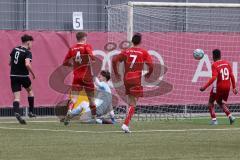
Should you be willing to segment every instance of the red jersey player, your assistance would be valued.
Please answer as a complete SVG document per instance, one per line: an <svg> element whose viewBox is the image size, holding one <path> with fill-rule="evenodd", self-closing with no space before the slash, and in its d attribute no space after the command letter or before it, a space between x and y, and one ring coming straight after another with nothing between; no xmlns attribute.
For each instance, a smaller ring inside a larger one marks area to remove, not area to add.
<svg viewBox="0 0 240 160"><path fill-rule="evenodd" d="M223 110L229 119L230 120L230 124L233 124L236 118L232 116L226 104L231 86L231 82L232 83L233 93L236 94L238 92L236 88L235 79L230 65L227 61L223 60L221 60L221 51L217 49L216 49L212 51L214 63L212 65L212 77L204 86L200 88L200 91L203 91L213 83L214 83L213 87L210 93L209 102L208 106L209 110L212 120L211 124L214 125L218 124L214 108L214 102L215 100L218 104Z"/></svg>
<svg viewBox="0 0 240 160"><path fill-rule="evenodd" d="M152 57L151 59L151 57L146 50L143 49L139 47L139 46L141 42L141 35L139 34L135 34L132 38L133 47L130 48L122 51L121 53L113 58L112 64L114 72L116 76L116 78L120 80L120 75L118 71L118 66L119 62L124 62L125 71L124 76L124 86L125 84L126 95L128 95L129 105L127 116L123 125L122 124L122 129L125 133L129 133L129 123L135 111L135 108L138 97L141 97L143 94L143 88L141 84L141 80L144 63L146 63L149 69L148 73L144 76L148 79L153 71Z"/></svg>
<svg viewBox="0 0 240 160"><path fill-rule="evenodd" d="M96 116L96 107L94 101L94 89L93 76L91 70L91 60L94 60L94 58L91 45L87 44L86 41L87 34L83 32L78 32L76 35L77 43L78 44L76 44L70 48L64 60L63 64L67 66L72 66L73 64L74 70L74 76L72 84L71 94L77 97L78 97L79 93L82 89L84 89L88 97L93 118L97 117ZM77 98L73 99L71 99L69 105L68 103L69 111L70 113L73 108L73 105L75 102Z"/></svg>

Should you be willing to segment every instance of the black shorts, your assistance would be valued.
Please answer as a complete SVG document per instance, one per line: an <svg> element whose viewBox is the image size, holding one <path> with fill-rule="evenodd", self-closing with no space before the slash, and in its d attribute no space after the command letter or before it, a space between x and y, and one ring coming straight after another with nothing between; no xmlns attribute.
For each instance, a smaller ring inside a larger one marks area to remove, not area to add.
<svg viewBox="0 0 240 160"><path fill-rule="evenodd" d="M11 86L12 92L16 92L21 91L22 86L25 88L29 88L31 85L31 81L29 77L22 77L12 76L10 77L11 81Z"/></svg>

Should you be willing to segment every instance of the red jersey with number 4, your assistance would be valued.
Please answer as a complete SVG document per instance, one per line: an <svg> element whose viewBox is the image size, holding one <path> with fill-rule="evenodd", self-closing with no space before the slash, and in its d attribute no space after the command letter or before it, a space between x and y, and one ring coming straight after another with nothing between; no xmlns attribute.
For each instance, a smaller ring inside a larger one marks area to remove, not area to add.
<svg viewBox="0 0 240 160"><path fill-rule="evenodd" d="M93 60L94 60L93 53L92 54L92 49L91 45L87 44L81 44L79 43L70 48L65 58L64 63L65 64L69 62L73 63L74 67L74 76L75 78L86 79L92 78L92 74L91 70L90 59Z"/></svg>
<svg viewBox="0 0 240 160"><path fill-rule="evenodd" d="M144 63L145 63L148 65L149 69L149 73L151 74L153 70L152 58L151 57L147 51L143 49L135 47L133 47L123 51L118 55L114 58L113 63L113 67L115 74L119 74L118 71L116 64L119 62L124 62L125 73L124 74L124 81L125 85L127 83L141 84L141 79Z"/></svg>
<svg viewBox="0 0 240 160"><path fill-rule="evenodd" d="M214 87L213 89L213 93L222 92L226 91L226 92L230 90L231 86L231 82L232 84L233 90L236 86L235 85L235 79L233 74L232 69L230 65L227 61L223 60L218 60L212 64L212 77L209 81L205 86L206 89L209 85L215 81Z"/></svg>

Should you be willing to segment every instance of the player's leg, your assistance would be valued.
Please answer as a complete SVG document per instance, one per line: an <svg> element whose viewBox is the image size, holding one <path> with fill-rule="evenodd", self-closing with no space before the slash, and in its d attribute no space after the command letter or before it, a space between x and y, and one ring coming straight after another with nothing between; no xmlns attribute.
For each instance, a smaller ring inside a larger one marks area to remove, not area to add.
<svg viewBox="0 0 240 160"><path fill-rule="evenodd" d="M96 106L94 101L95 91L94 85L93 81L90 80L89 82L89 78L86 78L86 81L83 77L83 79L79 79L74 83L77 84L81 87L79 91L83 89L83 87L88 98L89 104L89 106L91 110L92 118L95 119L96 119Z"/></svg>
<svg viewBox="0 0 240 160"><path fill-rule="evenodd" d="M91 110L92 118L92 119L96 119L96 111L95 96L95 89L94 85L93 80L89 80L91 81L87 80L85 81L84 79L82 82L82 86L84 86L85 91L89 101L89 106Z"/></svg>
<svg viewBox="0 0 240 160"><path fill-rule="evenodd" d="M81 83L80 79L76 77L74 77L73 80L72 85L69 92L69 100L67 105L68 109L68 112L71 112L74 107L74 105L76 102L78 98L79 94L79 92L83 89L80 87Z"/></svg>
<svg viewBox="0 0 240 160"><path fill-rule="evenodd" d="M129 128L129 124L131 120L133 115L134 115L135 111L135 107L137 102L137 98L133 95L130 95L129 93L128 98L128 103L129 105L126 118L125 119L123 126L122 124L122 129L125 133L129 133L130 132Z"/></svg>
<svg viewBox="0 0 240 160"><path fill-rule="evenodd" d="M77 101L79 95L79 91L76 87L72 87L72 88L69 94L69 100L67 105L68 107L68 111L71 112L73 110L74 106L74 105Z"/></svg>
<svg viewBox="0 0 240 160"><path fill-rule="evenodd" d="M128 83L130 82L125 82L126 95L128 95L128 102L129 106L126 118L123 125L122 126L122 130L126 131L125 132L125 133L129 133L130 132L129 129L129 124L135 112L135 108L137 103L138 97L142 97L143 95L143 87L137 82L136 84L132 84L132 82Z"/></svg>
<svg viewBox="0 0 240 160"><path fill-rule="evenodd" d="M87 97L88 97L89 102L89 106L91 110L92 118L95 119L96 119L96 106L94 101L94 97L95 95L94 91L86 89L85 89Z"/></svg>
<svg viewBox="0 0 240 160"><path fill-rule="evenodd" d="M218 124L215 111L214 103L215 99L213 94L211 94L209 98L208 105L209 111L211 118L211 124L213 125L217 125Z"/></svg>
<svg viewBox="0 0 240 160"><path fill-rule="evenodd" d="M14 114L17 119L18 120L20 124L26 124L26 121L21 117L20 112L20 96L21 86L20 77L11 77L11 88L14 96L13 105Z"/></svg>
<svg viewBox="0 0 240 160"><path fill-rule="evenodd" d="M114 124L116 123L115 119L115 115L113 109L112 102L112 98L108 99L109 98L101 97L104 99L98 100L100 99L95 99L96 111L97 117L100 117L104 115L109 114L110 118L110 120L103 118L98 118L96 119L96 123L101 124ZM108 92L107 94L109 94Z"/></svg>
<svg viewBox="0 0 240 160"><path fill-rule="evenodd" d="M103 118L99 119L101 118L97 118L96 121L97 124L113 124L115 123L111 120Z"/></svg>
<svg viewBox="0 0 240 160"><path fill-rule="evenodd" d="M229 93L228 94L226 93L222 95L221 95L217 101L218 105L222 108L227 117L229 118L230 124L233 124L235 121L235 117L233 116L232 115L227 105L227 101Z"/></svg>
<svg viewBox="0 0 240 160"><path fill-rule="evenodd" d="M79 115L81 114L79 113L82 113L84 105L86 106L87 104L87 106L90 105L86 102L82 102L82 103L78 105L80 106L76 106L78 107L72 109L71 111L67 112L67 114L64 119L64 125L68 125L69 124L71 119Z"/></svg>
<svg viewBox="0 0 240 160"><path fill-rule="evenodd" d="M112 103L111 105L109 114L112 122L114 123L112 124L116 123L114 109L113 111Z"/></svg>
<svg viewBox="0 0 240 160"><path fill-rule="evenodd" d="M29 77L24 77L22 84L23 86L26 90L28 94L28 98L29 110L28 115L31 119L32 118L37 116L33 113L34 107L34 93L32 88L31 81Z"/></svg>

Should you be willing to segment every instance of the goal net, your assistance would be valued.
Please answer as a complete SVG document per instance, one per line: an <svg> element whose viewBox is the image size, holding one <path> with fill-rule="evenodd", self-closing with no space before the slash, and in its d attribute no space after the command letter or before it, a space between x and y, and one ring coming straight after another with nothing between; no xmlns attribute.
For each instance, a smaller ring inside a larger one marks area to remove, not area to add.
<svg viewBox="0 0 240 160"><path fill-rule="evenodd" d="M131 40L132 35L137 32L141 33L143 37L142 47L149 51L153 58L154 62L154 75L147 81L143 79L144 91L144 97L139 100L137 113L146 117L146 113L153 114L153 118L171 116L179 116L208 115L208 110L207 105L211 86L204 92L200 92L199 88L205 84L211 76L212 50L217 48L222 51L222 58L229 61L232 66L236 80L239 81L238 68L240 45L240 4L202 3L176 3L154 2L130 2L127 4L108 6L108 42L115 43L118 47L118 51L111 51L115 54L122 49L122 43ZM231 91L228 100L231 111L237 113L240 107L239 103L240 95L234 96ZM124 94L124 87L120 85L115 87L116 93L120 99L118 106L126 105L126 97ZM205 53L204 58L198 61L193 58L193 50L198 48L203 49ZM117 107L120 113L125 109ZM215 111L222 111L218 106Z"/></svg>

